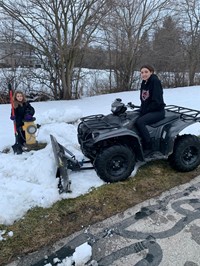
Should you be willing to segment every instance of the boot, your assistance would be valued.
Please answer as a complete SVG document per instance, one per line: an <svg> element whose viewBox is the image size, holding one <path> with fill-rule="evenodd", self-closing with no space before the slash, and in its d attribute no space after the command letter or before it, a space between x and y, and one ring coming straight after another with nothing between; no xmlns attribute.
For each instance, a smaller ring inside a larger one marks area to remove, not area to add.
<svg viewBox="0 0 200 266"><path fill-rule="evenodd" d="M149 142L144 142L143 147L144 150L151 150L152 148L152 144L149 140Z"/></svg>
<svg viewBox="0 0 200 266"><path fill-rule="evenodd" d="M150 155L153 151L152 150L152 143L150 142L146 142L145 144L144 142L143 149L144 155L146 156Z"/></svg>

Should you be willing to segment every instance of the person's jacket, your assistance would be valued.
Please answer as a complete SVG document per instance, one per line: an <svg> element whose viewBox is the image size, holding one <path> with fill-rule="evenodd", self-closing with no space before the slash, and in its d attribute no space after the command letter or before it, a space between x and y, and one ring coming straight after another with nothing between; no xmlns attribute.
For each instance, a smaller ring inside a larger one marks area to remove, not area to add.
<svg viewBox="0 0 200 266"><path fill-rule="evenodd" d="M23 127L24 122L23 122L26 115L30 115L33 116L35 112L34 108L33 108L29 102L24 102L21 106L19 103L18 107L15 108L15 119L17 128L21 127L22 125Z"/></svg>
<svg viewBox="0 0 200 266"><path fill-rule="evenodd" d="M157 76L158 75L152 74L148 80L146 81L143 80L141 85L140 94L141 105L140 110L141 114L145 114L151 112L164 110L165 104L163 98L163 89L160 81Z"/></svg>

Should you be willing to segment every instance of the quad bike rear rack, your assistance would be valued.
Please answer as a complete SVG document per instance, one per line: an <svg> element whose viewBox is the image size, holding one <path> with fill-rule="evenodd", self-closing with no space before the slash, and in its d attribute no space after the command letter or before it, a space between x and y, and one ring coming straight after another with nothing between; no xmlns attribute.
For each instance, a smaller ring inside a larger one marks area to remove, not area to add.
<svg viewBox="0 0 200 266"><path fill-rule="evenodd" d="M165 108L165 110L171 112L179 114L181 119L186 120L193 120L197 122L199 122L200 120L200 111L198 110L196 110L192 109L179 106L173 105L167 105Z"/></svg>
<svg viewBox="0 0 200 266"><path fill-rule="evenodd" d="M84 167L85 164L90 164L91 162L90 160L84 161L80 161L80 162L76 159L74 154L73 154L67 149L59 143L53 135L50 135L51 142L55 159L57 168L56 174L56 178L59 178L58 187L59 192L60 194L64 192L68 193L71 192L71 181L69 178L68 172L69 170L76 171L94 169L94 167L92 166L86 166Z"/></svg>

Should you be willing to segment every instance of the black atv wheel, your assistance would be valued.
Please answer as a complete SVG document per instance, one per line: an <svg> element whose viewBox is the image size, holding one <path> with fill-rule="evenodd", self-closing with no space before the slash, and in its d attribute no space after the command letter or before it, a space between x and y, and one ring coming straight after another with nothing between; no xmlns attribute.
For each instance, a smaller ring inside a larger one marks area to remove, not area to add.
<svg viewBox="0 0 200 266"><path fill-rule="evenodd" d="M128 178L133 170L134 170L135 162L135 156L134 152L130 150L127 146L121 145L113 145L115 146L108 147L104 149L97 155L95 160L94 162L94 166L98 176L103 180L106 182L108 182L112 183L124 180Z"/></svg>
<svg viewBox="0 0 200 266"><path fill-rule="evenodd" d="M183 135L179 137L178 137L176 141L175 142L174 149L173 153L169 156L169 161L172 167L177 170L183 172L188 172L193 170L197 168L200 163L200 141L198 137L194 135Z"/></svg>

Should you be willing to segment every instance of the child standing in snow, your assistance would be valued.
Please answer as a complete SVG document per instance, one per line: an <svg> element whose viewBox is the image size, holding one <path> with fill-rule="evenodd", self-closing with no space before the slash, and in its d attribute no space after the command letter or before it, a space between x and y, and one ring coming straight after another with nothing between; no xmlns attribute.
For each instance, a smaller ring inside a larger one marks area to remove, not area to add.
<svg viewBox="0 0 200 266"><path fill-rule="evenodd" d="M22 145L22 147L25 143L25 133L22 127L24 125L24 121L34 121L35 119L33 116L35 112L34 108L32 107L30 103L26 101L26 98L23 92L18 90L14 93L13 97L14 113L14 117L12 114L12 110L11 113L10 119L15 121L18 134L18 143Z"/></svg>

